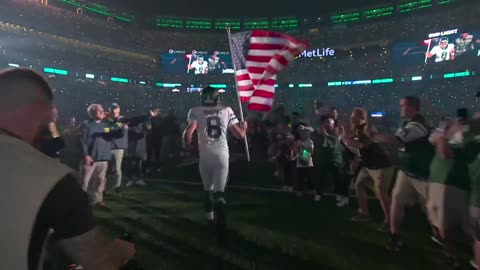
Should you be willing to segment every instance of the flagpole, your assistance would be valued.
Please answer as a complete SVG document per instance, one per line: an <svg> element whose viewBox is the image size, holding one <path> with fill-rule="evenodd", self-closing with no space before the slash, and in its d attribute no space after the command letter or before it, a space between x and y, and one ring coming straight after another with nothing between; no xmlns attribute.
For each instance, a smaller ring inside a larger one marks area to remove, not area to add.
<svg viewBox="0 0 480 270"><path fill-rule="evenodd" d="M243 110L241 101L238 89L238 79L237 81L236 71L237 71L235 62L233 58L232 50L231 31L230 26L229 28L228 26L227 31L229 42L230 52L231 54L234 72L235 81L235 85L239 107L240 113L240 119L242 123L244 120ZM244 140L245 147L247 159L248 162L250 162L250 155L248 143L247 135L245 135Z"/></svg>
<svg viewBox="0 0 480 270"><path fill-rule="evenodd" d="M192 62L193 54L191 54L191 56L189 58L189 63L187 67L187 74L189 74L191 62Z"/></svg>
<svg viewBox="0 0 480 270"><path fill-rule="evenodd" d="M429 39L429 42L426 55L425 56L425 64L427 64L428 58L428 53L430 53L431 43L432 43L432 39Z"/></svg>

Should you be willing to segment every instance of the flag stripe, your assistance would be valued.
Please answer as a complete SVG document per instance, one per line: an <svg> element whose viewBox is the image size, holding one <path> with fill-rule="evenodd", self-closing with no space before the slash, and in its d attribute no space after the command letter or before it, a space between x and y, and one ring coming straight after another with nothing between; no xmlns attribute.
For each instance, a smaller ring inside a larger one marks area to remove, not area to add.
<svg viewBox="0 0 480 270"><path fill-rule="evenodd" d="M286 44L269 44L255 43L251 43L250 45L250 49L257 50L263 50L261 51L270 50L281 50L287 48Z"/></svg>
<svg viewBox="0 0 480 270"><path fill-rule="evenodd" d="M269 56L270 58L274 56L277 52L277 50L264 50L253 49L249 50L249 55L258 56Z"/></svg>
<svg viewBox="0 0 480 270"><path fill-rule="evenodd" d="M286 35L283 34L270 31L262 30L255 30L251 32L251 37L274 37L285 38Z"/></svg>
<svg viewBox="0 0 480 270"><path fill-rule="evenodd" d="M255 88L253 84L248 84L250 85L238 86L238 90L241 91L251 91L255 90Z"/></svg>
<svg viewBox="0 0 480 270"><path fill-rule="evenodd" d="M249 67L257 67L265 69L269 64L269 62L262 62L250 61L246 61L246 66Z"/></svg>
<svg viewBox="0 0 480 270"><path fill-rule="evenodd" d="M255 92L255 96L258 97L267 98L271 98L273 99L275 95L276 94L272 91L265 91L260 89L256 89Z"/></svg>
<svg viewBox="0 0 480 270"><path fill-rule="evenodd" d="M288 44L289 41L283 38L277 37L256 37L252 36L250 41L251 41L252 44L270 44L268 45L280 44L284 46L287 44Z"/></svg>
<svg viewBox="0 0 480 270"><path fill-rule="evenodd" d="M260 56L248 55L246 59L247 61L260 62L269 62L271 59L271 57L265 56Z"/></svg>
<svg viewBox="0 0 480 270"><path fill-rule="evenodd" d="M252 111L256 111L267 112L271 110L272 106L272 105L257 104L250 101L250 99L249 99L244 102L249 102L248 109Z"/></svg>
<svg viewBox="0 0 480 270"><path fill-rule="evenodd" d="M253 87L253 82L252 84L251 80L238 80L238 82L237 82L239 87L247 86L248 85L252 85Z"/></svg>

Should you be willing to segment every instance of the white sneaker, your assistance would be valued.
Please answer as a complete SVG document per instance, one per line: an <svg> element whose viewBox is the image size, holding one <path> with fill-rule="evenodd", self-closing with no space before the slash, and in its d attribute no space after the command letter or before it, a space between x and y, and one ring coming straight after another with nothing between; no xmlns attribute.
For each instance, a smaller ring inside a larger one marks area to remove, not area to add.
<svg viewBox="0 0 480 270"><path fill-rule="evenodd" d="M314 201L318 202L319 201L321 200L321 195L317 194L314 196Z"/></svg>
<svg viewBox="0 0 480 270"><path fill-rule="evenodd" d="M471 259L470 261L470 265L475 269L479 269L479 268L474 259Z"/></svg>
<svg viewBox="0 0 480 270"><path fill-rule="evenodd" d="M131 187L135 184L134 181L131 180L127 182L126 187Z"/></svg>
<svg viewBox="0 0 480 270"><path fill-rule="evenodd" d="M141 179L136 182L136 184L140 186L146 186L147 184Z"/></svg>
<svg viewBox="0 0 480 270"><path fill-rule="evenodd" d="M214 219L214 213L213 211L211 212L206 213L207 222L208 221L213 221Z"/></svg>
<svg viewBox="0 0 480 270"><path fill-rule="evenodd" d="M431 238L432 241L436 244L442 247L444 247L444 245L441 240L434 235L432 235Z"/></svg>
<svg viewBox="0 0 480 270"><path fill-rule="evenodd" d="M342 200L344 198L342 196L338 195L336 195L336 201L338 202Z"/></svg>
<svg viewBox="0 0 480 270"><path fill-rule="evenodd" d="M344 197L341 201L338 202L336 206L339 207L344 207L348 205L349 203L349 199L348 197Z"/></svg>

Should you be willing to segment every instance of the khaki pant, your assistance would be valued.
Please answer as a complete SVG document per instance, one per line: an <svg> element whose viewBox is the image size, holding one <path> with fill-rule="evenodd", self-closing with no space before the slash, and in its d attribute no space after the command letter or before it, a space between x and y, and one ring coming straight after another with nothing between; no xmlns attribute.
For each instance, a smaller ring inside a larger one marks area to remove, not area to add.
<svg viewBox="0 0 480 270"><path fill-rule="evenodd" d="M364 186L368 186L371 187L373 182L374 191L380 191L384 192L388 194L392 180L393 180L394 168L391 167L387 168L373 170L373 169L362 168L359 172L356 179L355 187L356 191Z"/></svg>
<svg viewBox="0 0 480 270"><path fill-rule="evenodd" d="M471 231L473 236L476 241L480 241L480 208L473 206L471 206L470 209L470 225Z"/></svg>
<svg viewBox="0 0 480 270"><path fill-rule="evenodd" d="M102 162L95 162L90 166L88 166L83 163L81 166L81 185L83 190L89 194L92 204L95 204L103 201L103 193L105 189L106 181L106 175L108 167L108 161L104 161Z"/></svg>
<svg viewBox="0 0 480 270"><path fill-rule="evenodd" d="M122 175L123 177L122 170L122 165L124 154L124 149L113 149L111 152L113 157L112 159L115 170L115 183L114 188L117 188L121 186L122 182Z"/></svg>
<svg viewBox="0 0 480 270"><path fill-rule="evenodd" d="M392 200L396 201L396 203L403 207L406 206L413 206L417 201L425 212L428 193L428 181L424 181L407 176L402 170L399 170L397 176L396 180L395 185L392 192Z"/></svg>
<svg viewBox="0 0 480 270"><path fill-rule="evenodd" d="M437 183L430 183L428 189L428 199L426 207L429 219L431 224L439 229L439 230L444 231L453 226L457 226L467 232L468 230L468 196L467 192L456 187L446 185Z"/></svg>

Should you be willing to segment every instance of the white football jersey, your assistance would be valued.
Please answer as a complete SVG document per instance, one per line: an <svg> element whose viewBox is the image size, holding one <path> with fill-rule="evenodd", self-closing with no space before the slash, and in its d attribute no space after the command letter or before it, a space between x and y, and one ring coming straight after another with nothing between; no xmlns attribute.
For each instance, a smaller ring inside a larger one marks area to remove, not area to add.
<svg viewBox="0 0 480 270"><path fill-rule="evenodd" d="M208 69L208 63L205 61L203 61L201 65L198 61L199 60L195 61L194 61L191 66L195 69L195 74L206 74Z"/></svg>
<svg viewBox="0 0 480 270"><path fill-rule="evenodd" d="M197 126L198 142L200 151L228 151L227 129L232 126L239 123L239 122L232 109L228 107L218 105L216 106L204 106L192 108L189 112L188 117L188 121L197 121Z"/></svg>
<svg viewBox="0 0 480 270"><path fill-rule="evenodd" d="M450 60L451 53L455 50L454 44L448 44L447 48L443 49L439 46L438 45L433 48L430 53L436 56L435 62L439 62L446 61Z"/></svg>

